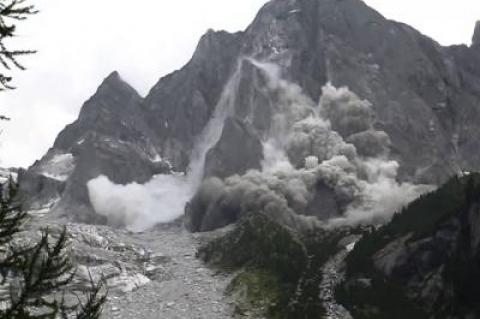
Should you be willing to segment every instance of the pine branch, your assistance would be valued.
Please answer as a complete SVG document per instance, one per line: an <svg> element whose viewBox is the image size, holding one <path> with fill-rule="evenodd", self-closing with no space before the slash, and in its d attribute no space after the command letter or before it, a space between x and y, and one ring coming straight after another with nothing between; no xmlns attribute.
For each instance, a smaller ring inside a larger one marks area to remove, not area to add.
<svg viewBox="0 0 480 319"><path fill-rule="evenodd" d="M13 242L14 237L19 234L27 216L15 202L18 197L18 185L10 178L7 185L0 185L0 247L4 248L0 253L0 274L2 275L1 284L9 283L10 289L10 297L8 309L0 310L0 319L52 319L61 318L95 319L99 318L106 296L103 280L96 284L91 278L91 291L85 295L85 303L79 302L75 305L67 305L65 301L66 287L72 282L76 272L73 264L67 253L68 243L68 235L65 227L55 240L49 229L43 230L39 241L34 245L20 245ZM58 294L62 294L60 299Z"/></svg>
<svg viewBox="0 0 480 319"><path fill-rule="evenodd" d="M20 50L16 49L12 50L7 48L4 42L5 38L10 38L16 36L16 24L11 22L12 20L16 22L26 20L29 16L37 14L38 12L33 5L27 5L25 0L11 0L7 4L5 0L0 0L0 65L6 70L10 70L14 67L20 70L26 70L25 66L21 64L18 58L22 56L33 54L37 52L33 50ZM0 91L8 89L15 89L10 83L12 78L0 71Z"/></svg>
<svg viewBox="0 0 480 319"><path fill-rule="evenodd" d="M107 299L107 293L101 293L105 288L105 281L103 278L97 285L90 276L90 280L92 289L87 297L87 301L83 304L79 301L79 310L76 314L76 319L99 319L102 311L102 308Z"/></svg>

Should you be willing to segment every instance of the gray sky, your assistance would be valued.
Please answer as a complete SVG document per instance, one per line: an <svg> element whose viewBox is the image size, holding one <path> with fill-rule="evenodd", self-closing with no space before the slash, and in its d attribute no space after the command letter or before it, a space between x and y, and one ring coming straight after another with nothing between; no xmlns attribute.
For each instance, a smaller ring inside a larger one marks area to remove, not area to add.
<svg viewBox="0 0 480 319"><path fill-rule="evenodd" d="M253 19L258 10L267 0L134 0L32 0L42 12L22 25L19 30L20 36L15 44L37 49L39 53L24 60L29 70L16 73L15 83L18 90L0 93L0 114L5 114L13 118L12 122L0 124L3 131L0 137L0 166L28 166L43 155L52 144L59 131L67 124L75 120L82 104L93 94L100 83L111 71L116 70L143 95L162 76L184 65L190 58L201 35L208 29L235 31L244 29ZM480 18L480 1L476 0L366 0L365 2L389 18L407 23L443 44L470 43L475 21Z"/></svg>

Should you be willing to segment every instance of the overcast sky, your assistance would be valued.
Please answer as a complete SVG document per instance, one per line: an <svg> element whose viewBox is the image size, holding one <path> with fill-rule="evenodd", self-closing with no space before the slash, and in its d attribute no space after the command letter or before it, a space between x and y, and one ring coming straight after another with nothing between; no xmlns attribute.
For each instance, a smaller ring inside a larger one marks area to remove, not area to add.
<svg viewBox="0 0 480 319"><path fill-rule="evenodd" d="M104 77L115 69L143 95L162 76L182 66L189 60L201 35L208 29L234 31L243 30L252 20L258 10L266 0L114 0L31 0L42 12L19 27L20 36L16 41L17 45L39 50L37 54L24 60L29 70L16 74L15 82L17 90L0 93L0 113L12 117L12 122L0 124L0 166L27 166L41 157L52 144L59 131L67 124L74 121L83 102L91 96ZM367 3L389 18L407 23L443 44L470 43L475 21L480 18L480 1L476 0L366 0Z"/></svg>

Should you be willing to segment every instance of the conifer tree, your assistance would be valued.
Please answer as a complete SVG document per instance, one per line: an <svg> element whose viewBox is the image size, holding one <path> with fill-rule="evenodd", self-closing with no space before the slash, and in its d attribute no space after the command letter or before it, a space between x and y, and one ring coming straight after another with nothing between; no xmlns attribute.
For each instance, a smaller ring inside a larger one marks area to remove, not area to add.
<svg viewBox="0 0 480 319"><path fill-rule="evenodd" d="M19 60L19 57L35 53L35 50L14 49L10 49L6 43L8 39L16 36L16 24L20 21L25 20L30 16L35 14L38 12L33 5L26 4L26 0L0 0L0 65L3 70L0 70L0 90L11 89L15 88L11 84L12 79L11 75L5 74L13 68L24 70L25 68Z"/></svg>
<svg viewBox="0 0 480 319"><path fill-rule="evenodd" d="M54 319L58 318L71 319L98 319L106 299L103 287L103 282L97 283L91 282L91 289L84 297L78 296L78 302L66 302L66 288L73 280L75 273L75 268L66 251L68 244L68 236L65 228L58 236L53 236L52 232L48 229L43 230L39 241L32 245L20 244L18 239L23 226L28 218L28 214L22 210L18 202L18 184L11 179L5 184L0 184L0 288L9 287L9 297L5 300L0 300L0 319ZM25 68L18 59L22 56L36 53L32 50L10 49L7 44L7 40L16 36L16 24L37 13L35 6L27 4L27 0L0 0L0 91L15 88L11 85L12 77L8 73L14 68L24 70ZM10 120L6 116L0 115L0 120Z"/></svg>
<svg viewBox="0 0 480 319"><path fill-rule="evenodd" d="M0 307L0 319L54 319L58 318L95 319L100 317L102 306L106 299L106 295L103 291L102 283L91 283L91 290L85 297L72 305L67 303L65 297L65 289L73 280L75 273L75 268L67 254L68 238L66 228L62 231L58 238L54 238L48 229L44 230L39 241L35 245L20 244L15 240L28 216L16 202L18 186L11 178L6 184L0 186L0 286L9 287L9 300L2 300L4 307Z"/></svg>

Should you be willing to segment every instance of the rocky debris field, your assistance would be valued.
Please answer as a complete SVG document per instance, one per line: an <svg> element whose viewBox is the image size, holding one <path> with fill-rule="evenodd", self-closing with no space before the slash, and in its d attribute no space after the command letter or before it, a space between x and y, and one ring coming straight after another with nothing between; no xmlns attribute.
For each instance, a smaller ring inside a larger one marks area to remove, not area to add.
<svg viewBox="0 0 480 319"><path fill-rule="evenodd" d="M173 319L180 318L191 319L200 318L211 319L230 318L233 311L233 304L223 292L231 279L230 275L207 268L196 256L197 247L203 242L221 234L224 230L201 234L190 234L180 223L165 225L143 233L133 233L127 230L101 226L66 223L69 239L69 249L72 257L77 266L77 273L67 290L80 296L91 287L90 277L97 282L103 278L108 288L108 299L104 307L102 318ZM33 244L40 238L40 229L48 228L53 237L57 236L65 226L62 222L43 216L33 216L25 230L18 235L17 241ZM9 287L0 287L0 294Z"/></svg>
<svg viewBox="0 0 480 319"><path fill-rule="evenodd" d="M217 273L207 268L195 257L197 245L201 242L200 236L191 234L182 228L176 226L171 228L165 228L138 234L132 234L130 242L135 245L143 245L151 255L150 261L145 269L149 282L127 294L112 294L104 310L104 318L135 318L144 319L171 318L200 319L231 318L232 306L230 302L224 295L224 291L230 279L228 275Z"/></svg>
<svg viewBox="0 0 480 319"><path fill-rule="evenodd" d="M335 289L338 284L343 281L344 277L342 270L343 263L350 250L346 248L334 256L324 265L322 270L323 274L323 278L320 287L320 299L323 300L323 304L326 311L326 315L325 318L330 319L354 319L344 307L336 302L335 297Z"/></svg>

